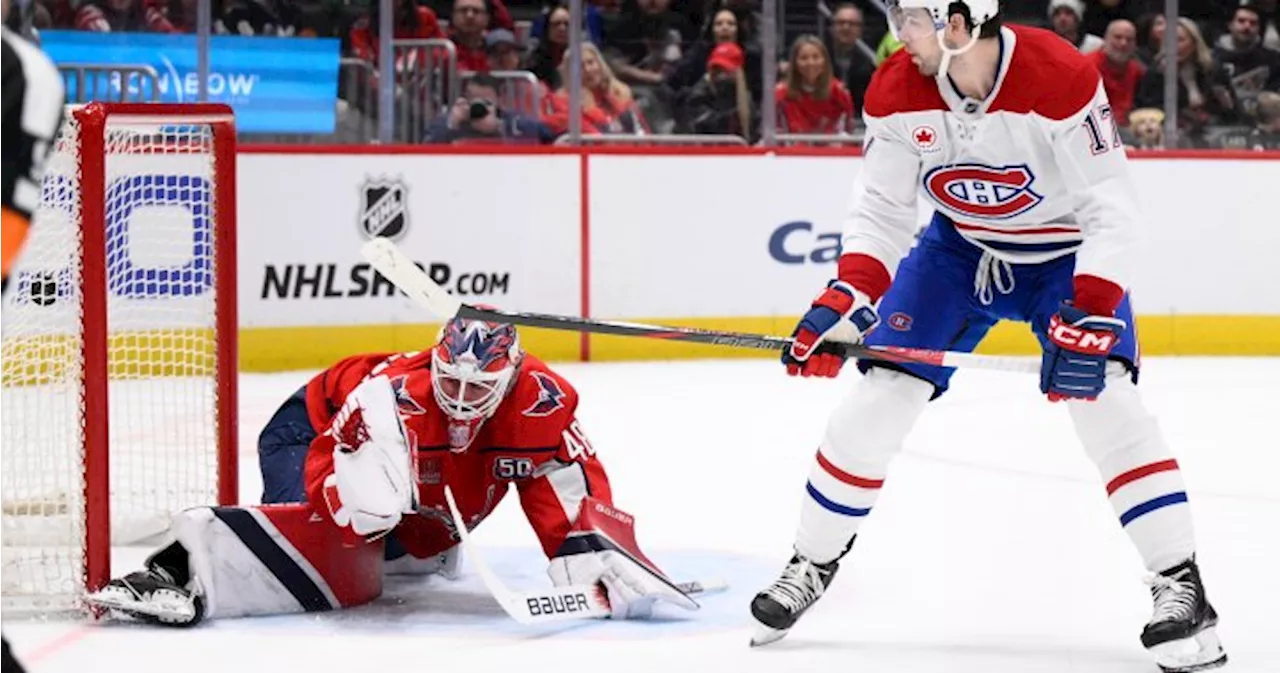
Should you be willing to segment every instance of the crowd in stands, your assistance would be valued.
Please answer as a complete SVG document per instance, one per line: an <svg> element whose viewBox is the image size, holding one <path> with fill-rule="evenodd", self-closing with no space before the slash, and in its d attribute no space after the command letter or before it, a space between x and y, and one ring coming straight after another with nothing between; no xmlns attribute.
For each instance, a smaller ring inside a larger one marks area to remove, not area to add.
<svg viewBox="0 0 1280 673"><path fill-rule="evenodd" d="M760 0L584 0L581 127L584 134L682 134L733 135L757 143L765 123L798 142L820 142L819 136L856 142L863 98L874 71L897 47L876 1L795 3L779 21L779 63L764 63L760 41ZM456 101L431 96L421 128L410 129L410 139L431 142L551 142L571 126L567 81L570 13L564 0L395 0L394 35L397 39L446 40L452 44L451 71L435 83L458 77ZM1177 22L1177 118L1180 147L1280 148L1280 16L1276 0L1180 0L1182 17ZM1006 0L1005 21L1047 26L1096 62L1126 141L1134 147L1163 147L1165 6L1163 0ZM340 37L344 56L371 65L363 71L376 78L379 52L377 3L366 0L213 0L213 30L220 34ZM34 27L106 31L193 32L196 0L30 0ZM450 64L444 50L431 50L426 68ZM368 101L346 101L366 119L377 116ZM776 90L762 92L765 68L777 69ZM763 97L772 95L777 118L762 119ZM399 59L398 70L425 66Z"/></svg>

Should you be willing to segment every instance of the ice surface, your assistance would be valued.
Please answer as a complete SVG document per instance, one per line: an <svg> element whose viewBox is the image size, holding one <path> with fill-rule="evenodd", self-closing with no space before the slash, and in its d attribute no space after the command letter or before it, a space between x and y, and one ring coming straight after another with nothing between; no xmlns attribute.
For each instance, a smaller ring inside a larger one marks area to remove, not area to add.
<svg viewBox="0 0 1280 673"><path fill-rule="evenodd" d="M1092 465L1077 447L1064 409L1044 402L1030 377L1013 374L961 372L947 396L932 405L893 467L882 496L829 593L785 640L763 649L748 649L750 597L770 581L787 559L810 462L830 412L857 374L836 381L788 380L776 363L761 361L562 365L561 369L582 393L580 417L611 475L617 504L636 515L639 538L652 557L679 580L724 577L731 590L704 598L697 614L671 609L649 624L598 622L525 629L506 619L472 574L458 582L393 579L377 603L349 612L215 622L187 631L63 622L4 621L4 632L33 673L94 670L203 672L208 671L585 671L940 672L979 673L1156 672L1137 636L1151 609L1140 562L1114 518ZM1142 388L1179 458L1191 496L1208 593L1223 618L1218 631L1231 657L1230 673L1280 671L1280 486L1280 439L1280 359L1149 359L1144 364ZM498 573L516 587L546 583L543 560L515 499L509 499L475 535ZM241 451L244 502L257 499L256 433L277 407L310 373L242 376Z"/></svg>

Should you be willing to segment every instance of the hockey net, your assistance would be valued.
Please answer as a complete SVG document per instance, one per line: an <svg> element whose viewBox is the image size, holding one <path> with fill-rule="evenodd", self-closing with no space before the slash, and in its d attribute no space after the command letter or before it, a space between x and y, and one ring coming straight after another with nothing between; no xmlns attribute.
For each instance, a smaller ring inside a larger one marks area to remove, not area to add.
<svg viewBox="0 0 1280 673"><path fill-rule="evenodd" d="M230 109L216 105L95 104L68 109L67 120L48 161L29 238L10 277L3 304L0 499L2 503L3 609L44 612L78 608L83 592L101 587L110 577L111 545L129 544L166 531L171 514L191 506L236 502L236 342L234 216L234 129Z"/></svg>

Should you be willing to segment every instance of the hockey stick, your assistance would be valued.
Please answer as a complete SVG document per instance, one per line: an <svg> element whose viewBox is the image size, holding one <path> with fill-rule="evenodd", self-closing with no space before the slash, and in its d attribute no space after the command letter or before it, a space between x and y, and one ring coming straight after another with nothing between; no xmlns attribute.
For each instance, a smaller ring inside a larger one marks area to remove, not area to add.
<svg viewBox="0 0 1280 673"><path fill-rule="evenodd" d="M458 509L450 487L445 485L445 496L449 509L467 556L486 587L507 614L521 624L532 625L560 621L602 618L610 616L611 612L601 586L571 585L531 591L513 591L508 589L488 566L472 542L463 517ZM675 585L679 590L691 595L714 593L727 589L727 583L722 581L697 582L693 581Z"/></svg>
<svg viewBox="0 0 1280 673"><path fill-rule="evenodd" d="M792 343L792 338L633 323L482 308L463 303L438 285L390 240L379 237L364 243L362 254L376 270L438 318L448 320L455 317L552 329L625 336L631 336L765 350L780 351ZM959 352L909 348L839 344L848 358L864 358L896 363L997 370L1038 374L1041 362L1035 358L983 355Z"/></svg>

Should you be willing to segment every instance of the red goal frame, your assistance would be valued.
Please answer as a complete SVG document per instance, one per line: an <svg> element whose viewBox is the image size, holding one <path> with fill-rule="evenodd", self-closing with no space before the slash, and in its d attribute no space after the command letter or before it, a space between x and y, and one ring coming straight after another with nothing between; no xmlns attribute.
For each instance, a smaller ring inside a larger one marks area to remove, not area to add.
<svg viewBox="0 0 1280 673"><path fill-rule="evenodd" d="M85 580L88 592L99 589L111 580L111 530L109 464L109 356L108 345L106 213L106 130L111 119L145 123L207 124L212 130L214 187L211 208L214 221L216 366L217 406L217 496L219 506L238 503L238 368L235 181L236 141L232 108L221 104L92 103L70 111L79 125L80 214L82 282L82 402L84 406Z"/></svg>

